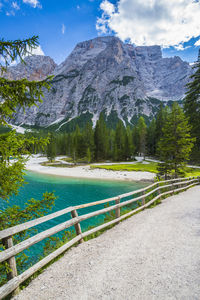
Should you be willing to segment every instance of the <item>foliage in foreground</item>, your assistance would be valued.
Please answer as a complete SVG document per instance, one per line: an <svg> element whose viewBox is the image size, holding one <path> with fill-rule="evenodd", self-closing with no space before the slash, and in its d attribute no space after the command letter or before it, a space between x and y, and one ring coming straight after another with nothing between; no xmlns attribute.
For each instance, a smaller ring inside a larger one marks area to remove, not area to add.
<svg viewBox="0 0 200 300"><path fill-rule="evenodd" d="M0 198L8 201L10 196L13 194L18 195L18 190L24 183L24 176L25 174L23 170L28 157L30 154L30 149L32 145L39 146L42 148L44 148L48 142L48 139L37 139L33 137L32 138L28 138L23 135L17 135L14 130L8 133L0 134L0 175L1 173L0 180Z"/></svg>
<svg viewBox="0 0 200 300"><path fill-rule="evenodd" d="M17 194L18 188L24 184L24 174L23 170L25 165L26 160L23 156L30 154L32 146L44 148L48 142L48 138L38 139L31 137L18 134L14 131L12 131L5 133L0 133L0 171L1 175L0 186L0 197L6 200L13 194ZM9 80L0 76L0 99L4 99L0 103L0 125L7 125L9 118L12 118L17 108L24 108L28 106L36 105L37 103L42 101L43 93L43 89L50 89L49 79L45 80L46 81L31 82L25 79L19 80ZM8 41L0 40L0 73L5 74L10 63L19 58L24 63L23 59L30 51L38 46L38 37L34 36L32 38L24 40ZM4 61L4 65L1 65L2 61ZM15 157L14 161L10 159Z"/></svg>
<svg viewBox="0 0 200 300"><path fill-rule="evenodd" d="M54 205L56 198L53 193L49 193L45 192L43 196L42 200L36 200L32 198L25 203L24 208L16 205L9 207L4 210L0 210L0 231L10 227L41 217L47 214L51 210ZM30 237L33 233L37 233L37 229L30 229L22 232L18 234L14 235L13 240L14 245ZM21 273L26 267L28 263L28 256L23 252L18 255L16 260L19 273ZM10 271L8 264L5 262L0 264L0 286L4 284L7 280L7 275ZM2 239L0 242L0 250L4 250L4 245Z"/></svg>
<svg viewBox="0 0 200 300"><path fill-rule="evenodd" d="M32 136L24 136L13 131L8 130L4 131L0 130L0 198L8 202L11 195L17 195L19 189L24 183L24 171L26 158L32 151L32 147L44 149L48 142L48 137L38 139ZM15 80L9 80L0 76L0 127L8 125L8 119L12 118L17 109L25 109L42 101L43 91L50 88L50 77L43 81L28 81L27 79ZM44 193L42 200L31 199L26 203L24 208L15 205L0 211L0 230L2 230L47 214L54 204L55 198L54 193ZM0 70L2 76L7 72L7 67L14 61L18 59L23 62L23 58L38 46L38 37L34 36L31 39L11 41L0 40ZM0 264L0 285L4 284L9 276L10 271L8 263L6 262ZM26 267L27 257L26 253L22 253L16 257L18 269L19 273ZM32 230L27 230L19 234L16 234L13 238L14 245L30 236ZM5 247L5 243L3 239L0 243L1 252Z"/></svg>

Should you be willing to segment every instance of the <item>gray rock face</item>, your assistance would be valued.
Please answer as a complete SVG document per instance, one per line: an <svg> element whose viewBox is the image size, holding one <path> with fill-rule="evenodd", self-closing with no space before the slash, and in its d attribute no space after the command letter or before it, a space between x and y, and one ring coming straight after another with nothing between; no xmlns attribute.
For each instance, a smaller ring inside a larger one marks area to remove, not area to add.
<svg viewBox="0 0 200 300"><path fill-rule="evenodd" d="M189 79L193 71L189 63L182 61L179 57L167 58L163 58L160 46L140 47L135 47L129 44L125 44L115 37L99 37L92 40L79 43L65 61L57 67L49 59L49 67L46 66L45 72L46 76L53 72L54 76L51 91L44 91L44 102L37 107L33 107L26 110L26 114L20 109L16 115L14 121L17 124L25 124L43 126L48 126L56 123L60 126L74 118L88 112L92 114L94 124L98 117L103 110L108 116L111 112L115 111L122 120L131 122L137 114L143 114L148 116L153 115L155 111L155 107L159 105L159 101L178 100L182 99L186 91L185 86ZM11 68L20 74L19 66ZM39 66L39 75L44 67ZM41 59L35 55L34 60ZM35 71L31 74L37 73L37 69ZM23 74L28 73L27 69ZM31 78L28 74L26 78Z"/></svg>
<svg viewBox="0 0 200 300"><path fill-rule="evenodd" d="M36 55L32 55L34 56L29 56L24 59L24 63L20 63L16 66L9 67L8 70L3 76L7 78L7 79L16 80L24 78L26 78L31 81L32 80L39 81L45 79L49 74L53 73L53 72L56 67L57 66L53 60L53 59L48 56Z"/></svg>

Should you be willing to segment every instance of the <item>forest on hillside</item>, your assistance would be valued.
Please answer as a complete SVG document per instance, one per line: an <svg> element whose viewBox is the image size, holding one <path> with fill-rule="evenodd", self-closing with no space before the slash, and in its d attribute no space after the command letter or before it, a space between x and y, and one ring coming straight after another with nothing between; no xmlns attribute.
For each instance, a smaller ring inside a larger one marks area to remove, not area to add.
<svg viewBox="0 0 200 300"><path fill-rule="evenodd" d="M159 143L164 134L163 131L164 126L172 110L171 107L160 105L160 108L155 118L147 125L144 118L141 116L135 126L125 126L122 121L118 122L115 129L110 129L106 124L103 113L93 129L92 124L88 121L82 129L77 124L75 131L67 133L68 132L49 132L45 130L37 132L26 132L26 137L49 137L49 143L46 148L42 150L38 145L32 145L31 153L42 153L47 156L50 161L54 160L56 156L65 155L71 158L74 163L85 163L107 161L129 161L134 160L134 156L149 156L158 158L161 158L161 154L159 148ZM181 107L182 119L186 118Z"/></svg>

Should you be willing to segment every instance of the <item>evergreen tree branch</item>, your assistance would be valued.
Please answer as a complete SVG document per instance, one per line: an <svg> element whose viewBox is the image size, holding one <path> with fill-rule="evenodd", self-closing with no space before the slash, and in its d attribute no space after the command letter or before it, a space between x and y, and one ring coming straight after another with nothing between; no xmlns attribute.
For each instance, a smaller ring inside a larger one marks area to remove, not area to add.
<svg viewBox="0 0 200 300"><path fill-rule="evenodd" d="M38 40L38 36L32 36L34 37L22 40L6 41L3 39L0 40L0 68L2 72L6 71L8 66L12 63L19 57L21 62L24 62L24 58L27 54L31 54L32 50L38 47L39 43ZM1 62L2 61L4 62L3 66Z"/></svg>
<svg viewBox="0 0 200 300"><path fill-rule="evenodd" d="M42 102L44 88L49 89L51 85L52 76L48 76L46 80L40 81L28 81L27 79L15 80L9 80L4 78L0 78L0 99L2 99L0 102L0 124L7 124L7 118L12 116L15 112L17 107L19 106L24 109L27 105L29 107L33 105L37 105L37 103Z"/></svg>

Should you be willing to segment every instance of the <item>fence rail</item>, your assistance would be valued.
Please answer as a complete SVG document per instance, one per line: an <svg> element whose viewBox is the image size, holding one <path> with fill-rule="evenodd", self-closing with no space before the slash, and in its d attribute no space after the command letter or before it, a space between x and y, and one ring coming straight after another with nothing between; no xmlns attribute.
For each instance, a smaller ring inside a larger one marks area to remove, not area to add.
<svg viewBox="0 0 200 300"><path fill-rule="evenodd" d="M159 199L170 194L182 191L200 183L199 177L182 178L163 181L158 182L141 189L103 200L70 207L48 215L25 223L0 231L0 237L6 249L0 253L0 263L6 261L8 262L11 271L8 275L8 282L1 287L0 288L0 299L1 299L13 292L17 294L19 285L41 268L78 242L80 243L84 242L84 238L94 233L111 225L119 223L122 220L134 214L138 211L145 209ZM76 233L76 237L71 240L47 256L19 275L17 273L17 269L15 256L24 250L37 243L71 226L74 226ZM72 219L57 225L33 236L13 246L13 236L25 230L66 214L71 213ZM107 213L114 210L115 212L115 219L82 233L80 222L91 218L92 217ZM98 205L113 202L114 200L115 204L99 210L79 216L77 210L84 208ZM141 205L127 213L121 215L121 208L138 201L140 201ZM121 202L121 199L131 196L135 196L137 197ZM152 195L154 197L149 200L147 198Z"/></svg>

